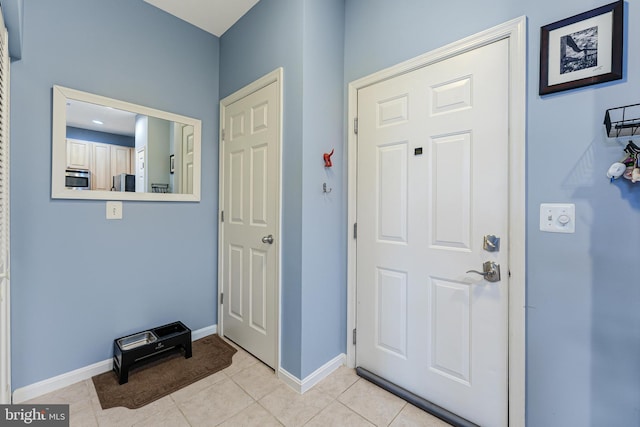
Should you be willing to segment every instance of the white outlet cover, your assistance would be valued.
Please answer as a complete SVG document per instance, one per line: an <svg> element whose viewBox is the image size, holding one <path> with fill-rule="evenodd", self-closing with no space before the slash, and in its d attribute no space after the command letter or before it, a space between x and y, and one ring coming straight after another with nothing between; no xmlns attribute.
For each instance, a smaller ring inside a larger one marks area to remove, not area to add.
<svg viewBox="0 0 640 427"><path fill-rule="evenodd" d="M575 233L575 204L558 204L544 203L540 205L540 230L545 232L564 233Z"/></svg>
<svg viewBox="0 0 640 427"><path fill-rule="evenodd" d="M122 219L123 215L122 202L120 201L106 201L106 219Z"/></svg>

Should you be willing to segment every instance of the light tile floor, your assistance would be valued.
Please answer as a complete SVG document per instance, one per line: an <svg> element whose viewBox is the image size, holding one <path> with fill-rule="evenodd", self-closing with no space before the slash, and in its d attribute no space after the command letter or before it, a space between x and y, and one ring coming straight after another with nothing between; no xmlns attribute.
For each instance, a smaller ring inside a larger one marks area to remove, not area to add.
<svg viewBox="0 0 640 427"><path fill-rule="evenodd" d="M445 427L449 425L380 388L357 376L353 369L342 367L301 396L276 378L274 372L242 349L238 349L231 366L139 409L135 410L120 407L102 410L93 383L89 379L32 400L28 403L39 404L70 404L70 424L75 427L114 426L184 427L243 426L311 426L316 427L339 426L410 426Z"/></svg>

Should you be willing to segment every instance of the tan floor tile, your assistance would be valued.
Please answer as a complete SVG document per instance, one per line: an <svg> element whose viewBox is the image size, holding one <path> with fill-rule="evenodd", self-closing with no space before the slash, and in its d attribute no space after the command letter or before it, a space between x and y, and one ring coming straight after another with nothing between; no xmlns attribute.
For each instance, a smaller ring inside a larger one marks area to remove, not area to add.
<svg viewBox="0 0 640 427"><path fill-rule="evenodd" d="M337 399L345 405L371 422L378 426L388 426L394 419L406 404L406 402L398 397L382 389L363 379L360 379Z"/></svg>
<svg viewBox="0 0 640 427"><path fill-rule="evenodd" d="M177 403L183 402L189 399L198 393L210 387L215 384L229 378L221 371L219 371L202 379L170 394L171 398Z"/></svg>
<svg viewBox="0 0 640 427"><path fill-rule="evenodd" d="M275 376L275 372L262 363L256 363L232 376L231 379L241 387L254 399L258 400L274 390L283 383Z"/></svg>
<svg viewBox="0 0 640 427"><path fill-rule="evenodd" d="M218 426L219 427L278 427L283 425L279 421L258 403L254 403L233 417Z"/></svg>
<svg viewBox="0 0 640 427"><path fill-rule="evenodd" d="M435 427L450 427L446 423L388 393L356 375L353 369L341 367L302 396L278 380L272 370L241 348L234 356L232 366L139 409L135 410L120 407L102 410L92 380L88 379L24 403L39 404L70 404L70 426L75 427L116 427L120 426L151 427L169 426L174 427L209 427L219 425L226 427L277 426L337 426L341 427L378 425L395 427L412 426Z"/></svg>
<svg viewBox="0 0 640 427"><path fill-rule="evenodd" d="M314 387L335 398L336 398L356 382L359 378L354 369L349 368L342 366L336 370Z"/></svg>
<svg viewBox="0 0 640 427"><path fill-rule="evenodd" d="M142 407L134 410L122 407L118 407L102 410L99 401L96 399L92 401L94 409L99 426L117 427L122 426L131 426L148 418L153 416L165 408L175 404L169 396L167 396Z"/></svg>
<svg viewBox="0 0 640 427"><path fill-rule="evenodd" d="M362 417L339 402L335 401L317 415L309 422L304 427L372 427L373 425Z"/></svg>
<svg viewBox="0 0 640 427"><path fill-rule="evenodd" d="M287 386L283 384L258 402L282 423L286 426L302 426L308 421L331 403L333 399L328 395L318 390L312 389L302 395L292 390Z"/></svg>
<svg viewBox="0 0 640 427"><path fill-rule="evenodd" d="M70 413L69 415L70 427L98 427L98 424L93 407L90 398L81 402L71 405L70 406Z"/></svg>
<svg viewBox="0 0 640 427"><path fill-rule="evenodd" d="M450 424L449 424L426 412L410 404L407 404L389 427L450 427Z"/></svg>
<svg viewBox="0 0 640 427"><path fill-rule="evenodd" d="M89 399L89 390L86 381L82 381L57 390L53 392L37 397L26 402L23 403L27 404L72 404L81 402Z"/></svg>
<svg viewBox="0 0 640 427"><path fill-rule="evenodd" d="M161 409L155 414L148 418L140 422L133 425L135 427L188 427L190 426L183 414L175 404Z"/></svg>
<svg viewBox="0 0 640 427"><path fill-rule="evenodd" d="M192 426L202 426L207 427L214 426L232 417L254 402L252 398L242 390L239 386L229 379L225 379L198 393L187 400L178 404L180 409Z"/></svg>
<svg viewBox="0 0 640 427"><path fill-rule="evenodd" d="M230 377L254 364L261 362L249 353L244 350L239 348L232 358L232 365L221 371Z"/></svg>

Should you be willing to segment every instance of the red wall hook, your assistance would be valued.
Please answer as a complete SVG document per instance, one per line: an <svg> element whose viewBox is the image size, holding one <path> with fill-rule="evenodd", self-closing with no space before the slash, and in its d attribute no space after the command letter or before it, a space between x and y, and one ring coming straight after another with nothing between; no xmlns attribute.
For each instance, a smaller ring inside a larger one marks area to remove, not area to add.
<svg viewBox="0 0 640 427"><path fill-rule="evenodd" d="M332 167L332 164L331 157L334 153L334 149L332 149L330 153L324 153L323 157L325 165L325 167Z"/></svg>

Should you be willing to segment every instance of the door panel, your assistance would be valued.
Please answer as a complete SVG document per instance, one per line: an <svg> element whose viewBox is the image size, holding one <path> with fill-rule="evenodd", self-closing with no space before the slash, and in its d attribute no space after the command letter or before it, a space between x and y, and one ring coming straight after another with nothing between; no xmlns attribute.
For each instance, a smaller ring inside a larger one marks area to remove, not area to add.
<svg viewBox="0 0 640 427"><path fill-rule="evenodd" d="M507 394L508 232L508 41L502 40L362 89L358 93L357 224L357 327L356 364L446 409L483 426L503 426L507 424ZM501 282L491 283L466 270L481 270L484 261L500 263L503 273ZM483 236L491 233L501 238L500 252L483 251Z"/></svg>
<svg viewBox="0 0 640 427"><path fill-rule="evenodd" d="M469 133L459 135L433 138L432 142L431 163L431 175L427 181L431 183L432 191L431 209L430 213L432 230L430 234L432 238L432 247L437 247L441 249L461 249L470 250L471 234L471 193L472 189L471 174L471 137Z"/></svg>
<svg viewBox="0 0 640 427"><path fill-rule="evenodd" d="M110 160L111 147L106 144L100 144L96 143L93 144L92 167L92 190L110 191L112 187L111 168L111 158Z"/></svg>
<svg viewBox="0 0 640 427"><path fill-rule="evenodd" d="M223 266L227 266L223 276L223 291L225 299L222 309L223 333L229 338L273 368L276 364L277 320L276 308L278 247L277 237L278 208L278 137L279 133L277 85L273 83L227 106L225 110L224 128L229 135L223 142L223 205L227 215L223 227ZM273 240L270 244L267 236L272 236Z"/></svg>
<svg viewBox="0 0 640 427"><path fill-rule="evenodd" d="M122 174L131 174L131 152L133 148L113 145L115 146L111 146L111 177L116 176Z"/></svg>
<svg viewBox="0 0 640 427"><path fill-rule="evenodd" d="M377 205L378 229L378 239L382 241L406 243L407 239L407 212L408 190L407 163L407 141L377 147L378 171L378 188L377 192L379 196Z"/></svg>
<svg viewBox="0 0 640 427"><path fill-rule="evenodd" d="M468 386L470 381L470 343L471 339L470 322L470 311L471 303L470 286L466 284L431 278L432 324L431 337L432 370L444 376L450 376L463 382Z"/></svg>
<svg viewBox="0 0 640 427"><path fill-rule="evenodd" d="M251 167L252 171L251 194L251 217L252 225L266 226L268 222L267 214L268 200L268 178L267 174L269 170L267 162L268 160L268 145L264 144L259 146L252 147L251 152Z"/></svg>
<svg viewBox="0 0 640 427"><path fill-rule="evenodd" d="M268 252L261 250L251 249L251 258L250 311L251 315L250 322L250 326L258 332L263 334L267 334L267 319L268 309L266 305L267 300L266 296L268 291L267 275L268 263Z"/></svg>
<svg viewBox="0 0 640 427"><path fill-rule="evenodd" d="M407 354L407 273L379 268L376 285L377 289L377 297L376 301L377 305L376 315L377 323L377 346L381 349L402 358L406 358Z"/></svg>
<svg viewBox="0 0 640 427"><path fill-rule="evenodd" d="M182 153L181 157L182 163L181 167L182 177L180 181L181 189L181 193L191 194L193 193L194 165L194 131L193 126L183 126L182 131Z"/></svg>

